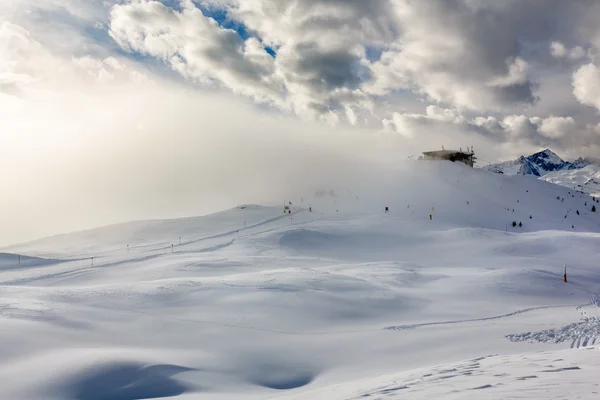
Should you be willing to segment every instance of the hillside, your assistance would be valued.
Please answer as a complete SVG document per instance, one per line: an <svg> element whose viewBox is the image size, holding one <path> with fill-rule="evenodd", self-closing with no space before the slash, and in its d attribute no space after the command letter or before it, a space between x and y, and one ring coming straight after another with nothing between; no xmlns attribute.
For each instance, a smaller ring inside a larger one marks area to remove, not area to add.
<svg viewBox="0 0 600 400"><path fill-rule="evenodd" d="M527 222L520 232L567 228L563 217L569 209L578 209L588 217L580 216L571 220L579 231L598 231L600 219L588 212L590 207L584 206L587 200L583 194L528 177L504 176L470 168L459 163L408 161L384 171L366 172L355 180L331 181L326 188L316 187L311 191L286 199L292 202L292 211L307 210L311 205L316 215L370 215L380 213L387 205L394 215L401 215L409 221L417 222L427 219L433 207L436 222L445 227L466 227L505 230L507 224L514 220ZM262 225L267 220L283 218L282 206L246 205L206 216L165 220L136 221L50 237L4 248L8 251L46 256L83 255L92 252L117 252L125 250L128 244L131 249L156 247L165 248L180 241L184 244L216 234L231 234L247 226ZM529 215L537 217L529 220Z"/></svg>
<svg viewBox="0 0 600 400"><path fill-rule="evenodd" d="M600 340L600 282L597 263L600 252L600 212L590 212L591 197L529 176L508 176L449 162L414 161L329 181L291 196L292 214L283 214L281 198L273 201L274 206L244 206L202 217L127 223L51 237L1 250L10 254L0 270L1 366L2 398L129 399L170 397L188 399L332 398L473 398L473 389L482 390L486 398L541 397L551 381L558 384L578 382L578 391L593 390L598 363L589 353L572 350L596 345ZM37 257L36 265L21 267L14 264L15 254ZM568 283L562 282L565 263L568 269ZM513 229L512 221L523 223Z"/></svg>
<svg viewBox="0 0 600 400"><path fill-rule="evenodd" d="M13 268L18 269L22 269L30 267L42 266L46 266L50 264L63 262L60 260L55 260L43 258L34 257L26 256L18 254L4 253L0 253L0 271Z"/></svg>
<svg viewBox="0 0 600 400"><path fill-rule="evenodd" d="M274 218L281 217L281 208L259 206L255 205L243 205L233 209L205 216L198 217L158 220L136 221L113 225L71 233L58 235L12 246L8 248L16 252L31 254L42 254L46 256L65 256L78 257L88 255L92 253L101 254L115 252L123 252L129 244L130 250L160 247L169 247L173 244L179 244L179 237L182 244L208 236L214 235L215 231L221 234L229 234L243 228L248 227L265 222L265 218Z"/></svg>
<svg viewBox="0 0 600 400"><path fill-rule="evenodd" d="M579 169L564 171L557 171L549 173L541 178L542 180L559 185L571 188L575 190L583 192L591 196L600 197L600 166L592 164Z"/></svg>
<svg viewBox="0 0 600 400"><path fill-rule="evenodd" d="M600 368L598 358L600 347L590 347L583 351L566 350L519 354L504 356L490 355L438 366L413 370L391 375L339 385L299 395L281 397L290 400L321 398L333 400L369 398L402 399L428 398L459 399L479 398L500 400L516 398L555 399L561 398L572 399L594 399L599 393L597 379Z"/></svg>

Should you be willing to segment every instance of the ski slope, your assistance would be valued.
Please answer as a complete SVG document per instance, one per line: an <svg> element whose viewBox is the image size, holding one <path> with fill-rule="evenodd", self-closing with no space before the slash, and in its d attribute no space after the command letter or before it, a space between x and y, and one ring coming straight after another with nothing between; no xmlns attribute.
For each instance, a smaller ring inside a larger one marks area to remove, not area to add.
<svg viewBox="0 0 600 400"><path fill-rule="evenodd" d="M309 398L506 398L517 392L525 398L544 398L553 383L559 393L580 393L582 398L592 398L599 364L593 346L600 345L600 215L583 206L591 197L528 176L506 176L447 162L416 161L359 173L351 179L333 181L290 196L293 214L283 214L281 206L246 205L208 216L170 220L133 222L56 236L0 249L0 341L2 399L131 399L173 397L184 399ZM562 281L564 264L568 264L569 284ZM577 383L576 391L565 389L567 383ZM512 228L512 220L524 226Z"/></svg>

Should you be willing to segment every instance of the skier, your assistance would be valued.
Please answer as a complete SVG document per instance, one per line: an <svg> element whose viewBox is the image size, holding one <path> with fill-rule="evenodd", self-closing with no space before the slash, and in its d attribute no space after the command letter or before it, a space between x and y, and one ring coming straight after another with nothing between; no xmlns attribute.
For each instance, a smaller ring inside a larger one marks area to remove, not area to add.
<svg viewBox="0 0 600 400"><path fill-rule="evenodd" d="M389 207L386 206L385 209L385 213L389 213Z"/></svg>

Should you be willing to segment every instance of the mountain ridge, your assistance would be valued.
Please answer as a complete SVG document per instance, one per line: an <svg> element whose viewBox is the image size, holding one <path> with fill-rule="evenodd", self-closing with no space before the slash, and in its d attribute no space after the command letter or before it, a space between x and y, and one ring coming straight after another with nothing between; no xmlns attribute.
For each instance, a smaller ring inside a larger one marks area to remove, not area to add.
<svg viewBox="0 0 600 400"><path fill-rule="evenodd" d="M486 165L480 168L496 173L510 175L528 175L541 177L551 172L560 171L566 171L584 168L589 165L600 165L600 159L588 157L584 158L580 157L576 160L572 162L564 160L550 149L546 149L528 156L521 156L515 160L508 161Z"/></svg>
<svg viewBox="0 0 600 400"><path fill-rule="evenodd" d="M591 163L581 168L571 170L557 171L551 172L539 178L541 180L562 186L564 186L587 194L591 196L600 197L600 165Z"/></svg>

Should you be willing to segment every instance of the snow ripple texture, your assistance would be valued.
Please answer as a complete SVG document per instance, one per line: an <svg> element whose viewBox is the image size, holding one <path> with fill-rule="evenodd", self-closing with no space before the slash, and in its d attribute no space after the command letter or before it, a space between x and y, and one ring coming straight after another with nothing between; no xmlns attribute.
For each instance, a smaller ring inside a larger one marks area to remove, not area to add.
<svg viewBox="0 0 600 400"><path fill-rule="evenodd" d="M600 343L600 318L589 315L582 306L577 308L582 315L582 321L570 324L561 328L545 330L538 332L530 332L515 334L510 334L505 337L512 342L555 343L571 342L570 348L577 348L595 345L597 341ZM588 291L588 295L590 299L590 304L600 310L600 300L599 296L592 292Z"/></svg>
<svg viewBox="0 0 600 400"><path fill-rule="evenodd" d="M571 347L584 347L595 344L600 337L600 319L594 318L588 318L576 323L573 323L558 329L551 329L538 332L530 332L515 334L510 334L505 337L513 342L532 342L555 343L561 343L571 341Z"/></svg>

